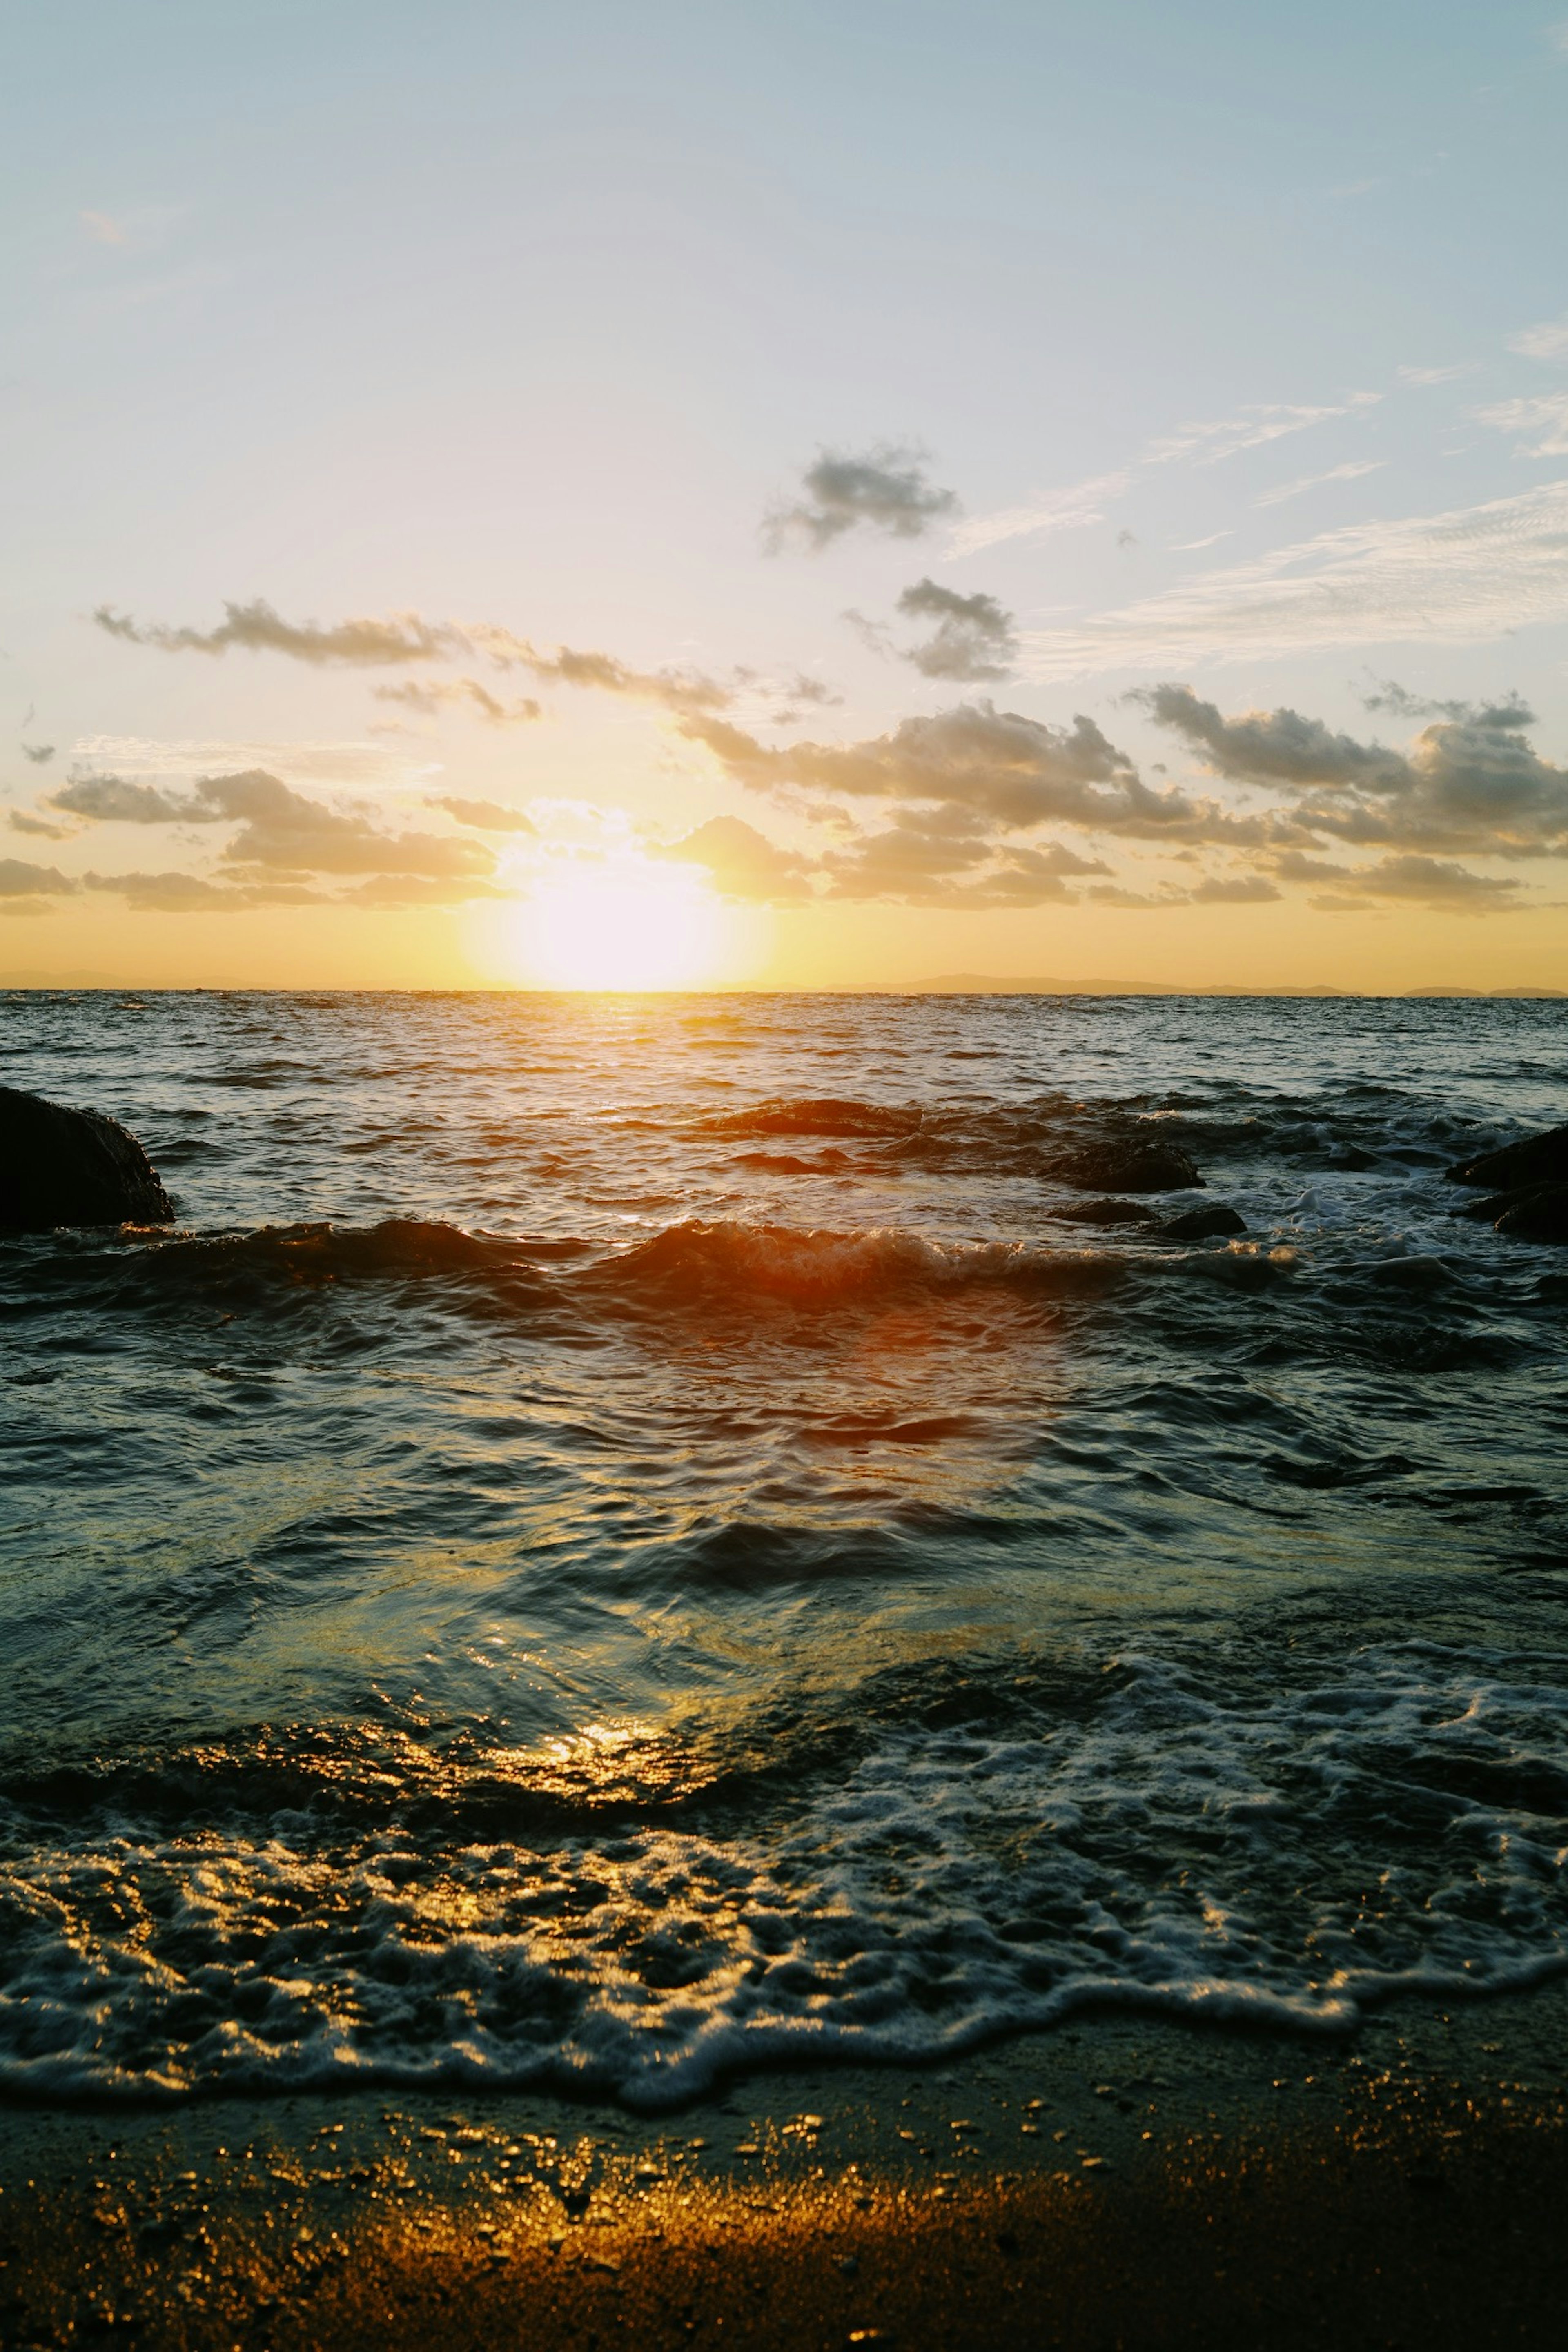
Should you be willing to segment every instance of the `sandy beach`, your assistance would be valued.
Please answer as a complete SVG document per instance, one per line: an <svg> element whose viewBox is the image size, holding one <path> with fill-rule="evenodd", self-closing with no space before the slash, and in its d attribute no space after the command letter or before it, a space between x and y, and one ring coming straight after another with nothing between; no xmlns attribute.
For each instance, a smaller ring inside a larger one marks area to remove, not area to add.
<svg viewBox="0 0 1568 2352"><path fill-rule="evenodd" d="M1098 2019L930 2071L799 2073L742 2083L716 2103L651 2120L558 2100L446 2095L205 2102L176 2110L5 2110L0 2333L8 2347L115 2340L159 2347L747 2343L760 2347L1076 2345L1545 2345L1557 2342L1568 2272L1563 2062L1568 1987L1497 2003L1392 2009L1350 2042Z"/></svg>

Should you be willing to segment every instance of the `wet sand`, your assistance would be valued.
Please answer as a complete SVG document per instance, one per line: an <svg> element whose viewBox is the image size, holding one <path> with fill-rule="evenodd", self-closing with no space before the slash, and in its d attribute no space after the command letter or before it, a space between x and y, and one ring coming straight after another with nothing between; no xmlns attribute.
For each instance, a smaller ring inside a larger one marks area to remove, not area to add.
<svg viewBox="0 0 1568 2352"><path fill-rule="evenodd" d="M596 2105L527 2096L357 2095L204 2103L177 2110L0 2108L0 2339L7 2347L116 2341L159 2347L745 2346L1421 2346L1557 2345L1568 2288L1568 1984L1502 2002L1391 2010L1348 2042L1102 2018L921 2073L840 2069L755 2078L701 2105L648 2121Z"/></svg>

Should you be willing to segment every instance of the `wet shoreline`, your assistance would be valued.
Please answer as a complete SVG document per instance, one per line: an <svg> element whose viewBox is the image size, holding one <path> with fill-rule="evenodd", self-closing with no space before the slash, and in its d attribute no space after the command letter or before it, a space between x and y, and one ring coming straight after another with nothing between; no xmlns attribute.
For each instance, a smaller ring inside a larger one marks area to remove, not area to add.
<svg viewBox="0 0 1568 2352"><path fill-rule="evenodd" d="M159 2347L742 2341L765 2346L1303 2343L1542 2344L1556 2340L1568 2259L1559 2223L1568 2169L1568 1983L1491 2002L1395 2004L1345 2040L1097 2018L932 2069L846 2069L766 2075L658 2120L547 2097L356 2095L128 2107L0 2108L0 2329L8 2347L116 2340Z"/></svg>

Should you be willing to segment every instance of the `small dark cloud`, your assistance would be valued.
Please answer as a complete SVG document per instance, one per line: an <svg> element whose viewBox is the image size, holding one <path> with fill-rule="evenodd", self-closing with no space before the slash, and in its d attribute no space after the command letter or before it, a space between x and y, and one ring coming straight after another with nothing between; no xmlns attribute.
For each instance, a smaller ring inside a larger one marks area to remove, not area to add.
<svg viewBox="0 0 1568 2352"><path fill-rule="evenodd" d="M52 866L44 866L15 858L0 857L0 899L25 899L74 893L79 887L75 880Z"/></svg>
<svg viewBox="0 0 1568 2352"><path fill-rule="evenodd" d="M57 746L50 744L35 745L23 741L20 747L24 756L29 762L37 765L47 765L54 758Z"/></svg>
<svg viewBox="0 0 1568 2352"><path fill-rule="evenodd" d="M931 484L925 470L926 451L913 445L882 444L858 454L824 449L804 476L800 499L778 503L763 520L763 543L773 554L795 545L817 552L859 525L890 537L911 538L922 535L933 521L958 510L957 494Z"/></svg>
<svg viewBox="0 0 1568 2352"><path fill-rule="evenodd" d="M12 830L26 835L54 840L72 838L76 828L54 824L30 812L15 810L8 814L8 823Z"/></svg>
<svg viewBox="0 0 1568 2352"><path fill-rule="evenodd" d="M459 823L478 830L534 834L537 828L522 811L488 801L444 795L426 798L426 806L443 811Z"/></svg>
<svg viewBox="0 0 1568 2352"><path fill-rule="evenodd" d="M1282 895L1277 886L1260 874L1232 877L1207 877L1198 883L1188 895L1194 904L1252 904L1278 900Z"/></svg>
<svg viewBox="0 0 1568 2352"><path fill-rule="evenodd" d="M907 617L934 623L934 633L925 643L901 656L927 677L957 681L995 680L1007 676L1017 650L1012 615L993 597L981 592L965 597L924 577L900 593L896 609Z"/></svg>
<svg viewBox="0 0 1568 2352"><path fill-rule="evenodd" d="M96 822L147 824L214 821L216 813L191 798L176 796L153 786L110 775L78 776L48 796L50 809Z"/></svg>

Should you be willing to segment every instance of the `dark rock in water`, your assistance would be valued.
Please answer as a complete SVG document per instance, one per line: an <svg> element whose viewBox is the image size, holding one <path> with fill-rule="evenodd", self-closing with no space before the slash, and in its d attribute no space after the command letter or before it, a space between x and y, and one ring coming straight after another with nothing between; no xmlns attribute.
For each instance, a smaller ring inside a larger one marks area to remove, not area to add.
<svg viewBox="0 0 1568 2352"><path fill-rule="evenodd" d="M1450 1181L1498 1192L1515 1191L1527 1186L1568 1183L1568 1127L1567 1123L1452 1167L1445 1172Z"/></svg>
<svg viewBox="0 0 1568 2352"><path fill-rule="evenodd" d="M1449 1213L1452 1216L1468 1221L1494 1224L1505 1212L1539 1187L1526 1187L1521 1189L1489 1195L1479 1200L1468 1201Z"/></svg>
<svg viewBox="0 0 1568 2352"><path fill-rule="evenodd" d="M1161 1236L1175 1239L1194 1241L1245 1233L1246 1222L1235 1209L1226 1204L1216 1203L1183 1213L1160 1224Z"/></svg>
<svg viewBox="0 0 1568 2352"><path fill-rule="evenodd" d="M1177 1145L1161 1139L1123 1135L1087 1147L1062 1165L1063 1177L1084 1189L1110 1193L1196 1188L1204 1183L1191 1157Z"/></svg>
<svg viewBox="0 0 1568 2352"><path fill-rule="evenodd" d="M72 1109L16 1090L0 1087L0 1226L36 1232L64 1225L172 1223L174 1207L138 1140L115 1120L97 1113Z"/></svg>
<svg viewBox="0 0 1568 2352"><path fill-rule="evenodd" d="M1102 1198L1059 1207L1053 1213L1062 1220L1102 1226L1127 1224L1147 1225L1153 1221L1152 1212L1130 1201Z"/></svg>
<svg viewBox="0 0 1568 2352"><path fill-rule="evenodd" d="M1495 1230L1509 1238L1532 1242L1568 1244L1568 1181L1528 1189L1517 1196L1496 1221Z"/></svg>

